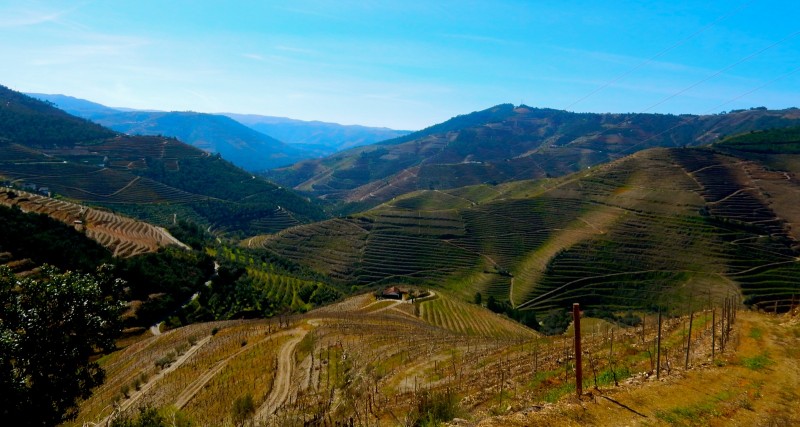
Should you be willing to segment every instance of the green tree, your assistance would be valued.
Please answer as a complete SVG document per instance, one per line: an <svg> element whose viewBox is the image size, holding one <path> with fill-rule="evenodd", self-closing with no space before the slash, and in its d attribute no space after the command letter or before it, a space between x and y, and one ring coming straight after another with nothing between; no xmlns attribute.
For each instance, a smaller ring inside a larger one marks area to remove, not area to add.
<svg viewBox="0 0 800 427"><path fill-rule="evenodd" d="M494 312L501 312L502 308L493 295L489 295L487 299L487 302L486 307L490 310Z"/></svg>
<svg viewBox="0 0 800 427"><path fill-rule="evenodd" d="M16 277L7 266L0 266L0 406L4 420L14 420L15 425L28 426L55 425L73 418L77 413L77 402L90 396L92 388L102 383L105 374L97 363L88 360L95 352L111 350L120 331L119 316L122 305L109 295L115 295L123 283L111 278L107 269L102 269L97 277L70 272L62 273L50 266L44 266L36 279Z"/></svg>
<svg viewBox="0 0 800 427"><path fill-rule="evenodd" d="M243 426L254 415L256 410L253 398L251 394L248 393L239 397L234 401L231 413L234 425L239 426Z"/></svg>
<svg viewBox="0 0 800 427"><path fill-rule="evenodd" d="M476 292L475 296L474 297L474 303L477 305L481 305L482 303L482 295L480 292Z"/></svg>

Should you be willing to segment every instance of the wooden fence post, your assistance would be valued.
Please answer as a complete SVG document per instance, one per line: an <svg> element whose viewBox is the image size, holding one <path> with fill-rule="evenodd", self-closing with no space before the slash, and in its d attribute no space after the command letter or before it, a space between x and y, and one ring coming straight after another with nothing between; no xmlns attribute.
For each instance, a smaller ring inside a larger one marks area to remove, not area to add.
<svg viewBox="0 0 800 427"><path fill-rule="evenodd" d="M658 317L657 321L658 325L657 334L657 345L656 368L656 376L658 380L660 377L660 365L661 361L660 357L661 351L661 337L662 321L661 308L659 305L658 312Z"/></svg>
<svg viewBox="0 0 800 427"><path fill-rule="evenodd" d="M716 308L712 308L712 320L711 324L712 340L712 364L714 361L715 357L716 335Z"/></svg>
<svg viewBox="0 0 800 427"><path fill-rule="evenodd" d="M580 314L580 310L579 303L573 303L573 314L575 338L575 346L576 374L576 393L579 400L582 395L582 374L581 343Z"/></svg>
<svg viewBox="0 0 800 427"><path fill-rule="evenodd" d="M692 331L693 321L694 310L691 308L689 321L687 343L686 350L685 365L684 370L688 369L689 359L690 358L691 346Z"/></svg>

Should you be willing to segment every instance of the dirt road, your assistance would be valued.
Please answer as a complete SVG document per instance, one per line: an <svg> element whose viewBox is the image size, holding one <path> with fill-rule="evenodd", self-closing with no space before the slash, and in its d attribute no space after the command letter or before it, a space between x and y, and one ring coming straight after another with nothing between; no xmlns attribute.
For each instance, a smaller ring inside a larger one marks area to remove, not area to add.
<svg viewBox="0 0 800 427"><path fill-rule="evenodd" d="M254 418L257 420L264 420L274 413L287 399L289 396L291 385L291 380L295 365L295 358L294 354L297 345L309 331L301 327L287 332L294 336L283 344L278 356L278 367L271 392L264 402L258 410Z"/></svg>

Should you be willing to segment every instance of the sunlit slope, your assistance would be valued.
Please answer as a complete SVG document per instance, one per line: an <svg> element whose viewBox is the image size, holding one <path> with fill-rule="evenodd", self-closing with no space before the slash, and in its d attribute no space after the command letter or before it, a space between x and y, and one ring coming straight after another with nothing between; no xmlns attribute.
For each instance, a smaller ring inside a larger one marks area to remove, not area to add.
<svg viewBox="0 0 800 427"><path fill-rule="evenodd" d="M421 191L401 196L366 213L296 228L246 241L245 245L260 246L348 283L365 285L407 283L448 288L467 298L477 292L512 302L515 306L543 310L577 301L621 307L650 306L666 297L680 295L720 296L741 287L749 303L782 304L800 291L794 277L798 274L797 207L790 202L798 192L794 154L774 154L769 162L744 152L719 149L652 149L559 179L517 182L493 186L484 185L445 191Z"/></svg>
<svg viewBox="0 0 800 427"><path fill-rule="evenodd" d="M171 405L188 413L197 425L224 425L230 422L232 401L246 394L252 396L256 408L255 419L281 426L280 417L291 411L315 410L328 413L335 419L354 412L347 402L353 398L365 398L368 390L361 388L369 382L370 390L379 389L384 398L395 395L399 398L391 405L392 411L407 411L407 395L413 392L417 381L420 387L437 387L452 381L452 362L472 354L470 361L459 362L472 367L480 362L489 367L497 364L507 346L539 338L536 332L477 306L470 306L440 293L421 305L421 310L434 316L436 320L429 320L429 315L415 316L413 304L403 301L377 301L368 293L291 319L219 322L192 325L147 338L103 358L100 362L107 375L106 380L81 407L80 415L73 425L89 422L100 423L119 413L135 414L140 407ZM332 400L322 406L316 406L326 395ZM461 375L473 376L479 371L471 369ZM376 409L384 418L390 415ZM470 318L465 322L464 313Z"/></svg>
<svg viewBox="0 0 800 427"><path fill-rule="evenodd" d="M425 189L450 189L484 183L502 183L517 180L561 176L614 160L647 148L698 146L711 143L724 136L761 129L797 126L800 121L800 110L792 109L773 111L760 108L713 115L617 114L575 113L545 108L501 104L488 109L455 117L447 121L396 139L345 151L320 159L304 161L287 168L270 171L269 176L277 182L331 200L352 202L372 207L408 192Z"/></svg>
<svg viewBox="0 0 800 427"><path fill-rule="evenodd" d="M571 335L545 337L441 291L432 297L415 305L404 301L376 300L368 293L296 317L268 320L232 321L193 325L147 337L99 360L107 374L105 382L81 406L77 419L67 425L104 425L116 416L132 416L147 407L178 408L197 426L236 425L235 401L250 397L253 410L244 415L256 425L280 426L309 424L314 420L349 424L349 418L367 420L373 425L394 426L401 420L414 420L425 414L414 414L429 399L445 403L458 412L444 418L462 417L484 425L577 425L590 410L599 425L611 425L644 413L656 423L672 418L712 421L734 418L744 424L755 416L790 420L797 387L796 350L798 327L796 318L740 311L735 323L723 323L720 308L692 311L691 318L681 309L664 316L661 329L661 381L655 380L653 354L658 329L655 315L646 316L644 326L628 327L588 318L582 319L583 381L584 401L576 404ZM603 395L639 411L633 415L618 406L604 404ZM712 409L691 415L695 404ZM774 380L774 368L788 373ZM695 393L700 388L714 393Z"/></svg>
<svg viewBox="0 0 800 427"><path fill-rule="evenodd" d="M295 225L327 218L320 205L241 169L221 158L207 153L173 138L158 136L133 136L123 135L70 115L48 104L0 86L0 99L3 107L0 115L0 182L15 187L65 198L78 203L97 205L163 226L171 225L178 220L190 220L208 229L249 235L275 232Z"/></svg>

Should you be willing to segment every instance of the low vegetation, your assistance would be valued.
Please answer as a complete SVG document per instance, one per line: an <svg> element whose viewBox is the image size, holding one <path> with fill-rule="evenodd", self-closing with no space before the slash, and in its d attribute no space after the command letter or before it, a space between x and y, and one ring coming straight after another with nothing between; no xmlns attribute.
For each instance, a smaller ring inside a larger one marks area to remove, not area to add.
<svg viewBox="0 0 800 427"><path fill-rule="evenodd" d="M330 422L388 425L435 425L459 417L481 425L565 424L573 415L575 386L572 338L568 335L542 336L531 330L521 334L521 326L476 305L440 292L422 302L420 318L407 309L413 304L396 300L375 301L373 295L365 294L297 316L267 320L231 321L192 325L176 329L107 356L102 362L109 378L83 406L76 423L111 420L118 416L131 418L155 405L178 408L197 425L298 425L324 419ZM583 409L607 418L604 395L664 423L684 423L690 415L712 422L724 416L744 420L750 410L774 404L766 396L774 390L756 382L777 364L786 363L786 356L774 356L782 344L766 339L784 328L773 323L774 315L740 312L745 324L721 316L718 306L713 330L710 311L695 312L690 330L688 314L663 316L660 377L668 382L655 381L656 317L633 313L615 314L645 320L637 326L624 326L587 318L583 329L584 367L583 390L595 400L584 397ZM737 391L714 388L708 399L686 393L680 402L663 399L630 400L626 396L637 393L665 393L664 387L689 387L709 375L725 375L728 369L751 373L742 395ZM475 334L459 323L459 308L470 307L469 318L481 318L483 334ZM156 367L154 363L188 342L188 336L196 340L168 366ZM745 333L755 327L765 332L760 339L768 353L750 350L755 339ZM137 391L120 394L119 389L147 372ZM425 318L438 303L439 307L436 323ZM122 409L119 416L107 411L113 401ZM683 368L687 350L690 369ZM712 332L716 354L711 358ZM533 410L549 404L547 411ZM564 414L553 419L554 410Z"/></svg>

